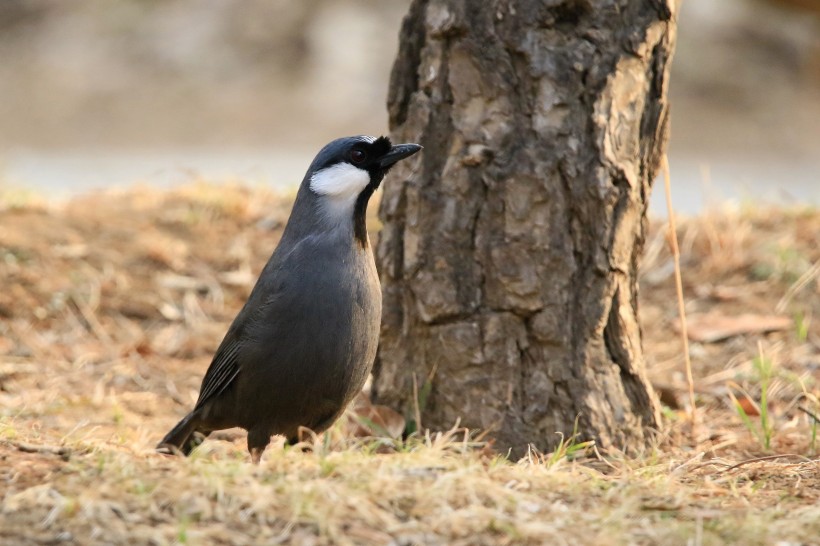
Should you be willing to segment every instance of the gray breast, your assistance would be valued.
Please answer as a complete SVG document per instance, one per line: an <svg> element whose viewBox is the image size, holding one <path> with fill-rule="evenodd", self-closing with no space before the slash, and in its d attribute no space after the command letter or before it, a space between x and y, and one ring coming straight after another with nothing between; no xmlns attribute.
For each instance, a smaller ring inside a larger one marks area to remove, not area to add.
<svg viewBox="0 0 820 546"><path fill-rule="evenodd" d="M315 429L325 420L333 418L360 391L374 360L378 341L381 306L381 293L371 251L358 245L340 244L318 238L306 241L283 261L275 278L281 283L248 324L244 333L239 391L245 393L245 404L254 411L240 416L248 425L265 421L270 423L272 433L290 434L295 427L302 426Z"/></svg>

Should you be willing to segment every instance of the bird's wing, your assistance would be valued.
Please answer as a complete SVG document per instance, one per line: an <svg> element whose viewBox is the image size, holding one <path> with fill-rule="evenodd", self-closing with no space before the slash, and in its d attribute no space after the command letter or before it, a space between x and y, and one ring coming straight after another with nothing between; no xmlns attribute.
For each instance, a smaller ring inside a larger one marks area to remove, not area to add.
<svg viewBox="0 0 820 546"><path fill-rule="evenodd" d="M238 356L240 344L239 339L233 335L225 338L214 357L210 366L207 371L202 383L200 394L195 409L199 408L207 401L223 392L231 383L235 379L239 372Z"/></svg>
<svg viewBox="0 0 820 546"><path fill-rule="evenodd" d="M246 304L234 321L218 349L203 379L199 397L195 409L202 407L206 402L222 393L236 378L240 372L239 354L243 344L242 340L248 337L248 330L267 312L279 309L284 303L281 296L287 290L276 272L278 265L291 256L300 253L314 237L306 237L280 256L278 248L264 269Z"/></svg>

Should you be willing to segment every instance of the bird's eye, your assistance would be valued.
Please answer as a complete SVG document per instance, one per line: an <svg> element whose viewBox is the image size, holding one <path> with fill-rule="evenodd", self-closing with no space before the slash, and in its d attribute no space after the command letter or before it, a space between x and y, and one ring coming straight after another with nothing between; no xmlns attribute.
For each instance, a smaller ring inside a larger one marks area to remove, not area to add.
<svg viewBox="0 0 820 546"><path fill-rule="evenodd" d="M360 164L364 162L367 158L366 152L360 149L353 149L350 153L350 158L352 162L356 164Z"/></svg>

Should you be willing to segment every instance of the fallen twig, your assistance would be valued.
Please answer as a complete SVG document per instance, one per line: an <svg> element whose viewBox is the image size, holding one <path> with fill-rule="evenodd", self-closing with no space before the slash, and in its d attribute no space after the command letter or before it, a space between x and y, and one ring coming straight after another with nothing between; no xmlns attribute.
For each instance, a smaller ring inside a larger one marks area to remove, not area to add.
<svg viewBox="0 0 820 546"><path fill-rule="evenodd" d="M820 423L820 419L817 415L806 408L803 406L799 405L798 404L797 409L803 412L814 420L815 422Z"/></svg>
<svg viewBox="0 0 820 546"><path fill-rule="evenodd" d="M726 468L719 472L727 472L752 463L761 462L783 458L796 458L801 459L805 462L812 462L812 459L796 454L779 454L775 455L771 455L753 458L742 461Z"/></svg>
<svg viewBox="0 0 820 546"><path fill-rule="evenodd" d="M27 453L41 453L57 455L64 458L70 455L72 451L70 448L63 446L39 445L31 444L24 442L15 441L10 443L20 451Z"/></svg>

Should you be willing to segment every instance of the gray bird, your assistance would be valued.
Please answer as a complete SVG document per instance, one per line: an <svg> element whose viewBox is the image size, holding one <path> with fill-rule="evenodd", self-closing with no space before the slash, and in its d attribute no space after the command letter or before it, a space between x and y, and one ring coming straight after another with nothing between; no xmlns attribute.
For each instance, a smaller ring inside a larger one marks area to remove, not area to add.
<svg viewBox="0 0 820 546"><path fill-rule="evenodd" d="M206 373L195 408L170 431L157 447L161 450L189 454L210 432L238 426L248 431L247 445L253 461L257 464L272 435L284 435L290 444L298 443L300 426L320 433L329 428L363 387L376 355L381 315L381 289L365 225L366 206L389 169L397 162L421 150L418 144L392 145L387 137L360 136L337 139L325 146L313 160L301 184L282 238L263 270L244 307L231 324Z"/></svg>

